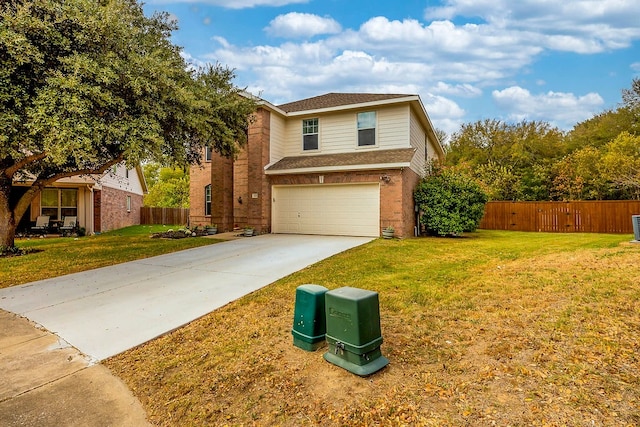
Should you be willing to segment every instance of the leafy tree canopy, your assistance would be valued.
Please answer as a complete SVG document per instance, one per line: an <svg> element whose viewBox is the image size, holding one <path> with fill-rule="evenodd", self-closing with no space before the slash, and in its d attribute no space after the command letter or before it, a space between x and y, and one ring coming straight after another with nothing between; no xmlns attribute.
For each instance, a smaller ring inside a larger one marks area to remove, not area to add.
<svg viewBox="0 0 640 427"><path fill-rule="evenodd" d="M176 25L164 13L146 17L136 0L11 0L0 3L0 186L0 245L12 246L16 224L40 190L61 178L81 174L102 173L114 164L124 161L130 166L149 159L163 163L184 165L198 161L205 145L226 156L232 156L245 141L245 131L255 104L232 85L233 72L219 65L196 70L189 67L169 38ZM14 179L32 183L26 194L12 204L9 196Z"/></svg>
<svg viewBox="0 0 640 427"><path fill-rule="evenodd" d="M635 163L634 151L635 137L640 135L640 78L635 78L630 88L622 91L623 104L619 108L600 113L583 122L576 124L570 132L565 133L545 123L536 122L506 123L496 120L487 120L463 125L459 131L453 134L446 149L446 164L472 175L486 191L492 200L579 200L640 198L634 184L640 179Z"/></svg>
<svg viewBox="0 0 640 427"><path fill-rule="evenodd" d="M144 197L144 205L154 207L189 208L190 204L189 195L189 187L190 179L188 171L184 168L176 167L163 167L154 163L144 164L143 168L148 186L148 193Z"/></svg>

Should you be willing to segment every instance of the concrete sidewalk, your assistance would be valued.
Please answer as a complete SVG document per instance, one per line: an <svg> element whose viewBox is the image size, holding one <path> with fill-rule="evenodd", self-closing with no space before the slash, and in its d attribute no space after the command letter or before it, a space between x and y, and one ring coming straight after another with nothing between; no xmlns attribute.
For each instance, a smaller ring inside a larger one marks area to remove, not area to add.
<svg viewBox="0 0 640 427"><path fill-rule="evenodd" d="M140 403L123 382L102 365L92 365L87 357L53 334L14 314L0 310L0 399L0 426L50 427L67 426L147 426L146 414Z"/></svg>
<svg viewBox="0 0 640 427"><path fill-rule="evenodd" d="M107 369L96 362L126 350L179 327L257 289L330 256L373 240L369 238L289 235L264 235L227 242L8 288L0 290L0 426L148 426L144 411L139 402L122 382Z"/></svg>

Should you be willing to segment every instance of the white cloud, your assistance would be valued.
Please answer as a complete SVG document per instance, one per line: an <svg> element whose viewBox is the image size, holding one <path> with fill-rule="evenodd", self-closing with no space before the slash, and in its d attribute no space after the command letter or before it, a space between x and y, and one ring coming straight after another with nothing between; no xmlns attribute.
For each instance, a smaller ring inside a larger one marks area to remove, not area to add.
<svg viewBox="0 0 640 427"><path fill-rule="evenodd" d="M309 0L150 0L146 3L154 4L173 3L194 3L218 6L230 9L240 9L251 8L259 6L275 7L286 6L284 5L295 4L308 3Z"/></svg>
<svg viewBox="0 0 640 427"><path fill-rule="evenodd" d="M575 124L592 116L602 108L604 101L598 93L591 93L581 96L577 96L572 93L550 92L534 95L526 89L517 86L513 86L502 90L496 90L491 93L495 102L499 107L507 112L509 119L517 121L526 120L539 120L548 121L561 128L568 129Z"/></svg>
<svg viewBox="0 0 640 427"><path fill-rule="evenodd" d="M219 45L208 57L240 70L250 70L261 81L271 81L273 85L291 85L298 81L307 84L324 81L330 82L332 91L336 88L375 87L382 85L393 87L405 87L409 81L415 87L430 88L440 94L468 97L478 96L481 92L476 83L488 84L498 82L530 64L541 49L535 46L529 47L519 34L500 34L485 26L469 25L458 27L449 21L435 22L427 26L415 20L391 21L383 17L375 17L366 22L357 30L348 30L316 41L299 43L288 42L278 45L264 45L248 47L231 45L223 39L216 39ZM280 76L285 72L294 81L285 81ZM292 14L290 23L296 20ZM302 86L309 90L315 87Z"/></svg>
<svg viewBox="0 0 640 427"><path fill-rule="evenodd" d="M270 22L269 26L265 28L266 32L273 36L289 38L300 38L311 37L323 34L335 34L341 32L342 29L339 23L330 17L321 17L317 15L293 12L287 14L278 16Z"/></svg>
<svg viewBox="0 0 640 427"><path fill-rule="evenodd" d="M450 135L459 129L464 120L463 120L466 112L455 102L442 96L433 95L429 93L421 95L421 97L432 122L436 128L444 131L449 135Z"/></svg>
<svg viewBox="0 0 640 427"><path fill-rule="evenodd" d="M540 53L542 49L530 43L531 34L499 30L486 25L469 24L457 26L450 21L435 21L425 25L413 19L408 19L401 21L395 20L391 21L384 17L375 17L364 23L356 34L347 39L339 40L354 43L359 43L370 49L374 49L407 57L428 58L436 58L442 55L449 58L462 57L478 59L483 59L487 61L507 61L513 63L527 63L533 55Z"/></svg>
<svg viewBox="0 0 640 427"><path fill-rule="evenodd" d="M426 16L434 20L423 22L415 19L393 20L383 16L373 17L358 27L343 29L334 18L302 13L290 13L278 16L264 29L269 35L291 39L279 44L236 45L216 36L211 51L204 59L220 62L238 70L242 78L241 85L277 104L333 91L356 92L411 93L420 94L435 125L450 133L456 131L467 113L462 106L482 104L482 114L493 115L494 107L499 106L511 120L544 120L566 129L600 111L605 102L597 92L579 96L571 93L553 92L534 94L521 87L519 73L528 72L539 56L555 51L591 54L625 47L640 37L640 28L634 20L640 15L640 3L636 0L520 0L443 0L443 7L427 9ZM201 0L227 7L248 7L260 4L273 6L303 0ZM552 85L533 76L531 87ZM630 64L631 70L640 71L640 63ZM481 101L491 93L494 100ZM314 38L301 42L295 38ZM467 17L469 23L457 24Z"/></svg>
<svg viewBox="0 0 640 427"><path fill-rule="evenodd" d="M477 97L482 95L482 90L470 84L457 84L453 85L440 81L430 89L436 93L452 95L471 98L473 97Z"/></svg>
<svg viewBox="0 0 640 427"><path fill-rule="evenodd" d="M636 0L523 0L516 1L507 0L445 0L444 6L427 8L424 15L428 19L450 19L461 16L480 19L493 28L505 30L525 32L538 35L531 41L549 49L582 53L594 53L629 46L632 41L640 36L640 26L636 23L640 14L640 3Z"/></svg>

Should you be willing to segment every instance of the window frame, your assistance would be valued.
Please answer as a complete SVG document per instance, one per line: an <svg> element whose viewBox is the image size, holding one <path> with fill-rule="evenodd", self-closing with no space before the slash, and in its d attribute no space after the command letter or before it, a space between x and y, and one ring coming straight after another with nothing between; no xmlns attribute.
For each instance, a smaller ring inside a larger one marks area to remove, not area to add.
<svg viewBox="0 0 640 427"><path fill-rule="evenodd" d="M212 202L212 186L213 185L209 184L204 187L204 212L205 216L211 216Z"/></svg>
<svg viewBox="0 0 640 427"><path fill-rule="evenodd" d="M49 215L51 220L56 221L61 221L66 216L78 216L79 190L74 188L47 187L40 193L40 215ZM44 197L46 192L55 192L56 205L44 205ZM63 205L63 200L67 199L63 196L63 192L74 192L75 205ZM53 214L54 210L56 214Z"/></svg>
<svg viewBox="0 0 640 427"><path fill-rule="evenodd" d="M131 196L129 195L127 195L126 198L126 206L127 212L131 212L132 200Z"/></svg>
<svg viewBox="0 0 640 427"><path fill-rule="evenodd" d="M210 147L208 146L206 146L205 149L205 161L207 162L211 162L212 160L212 151Z"/></svg>
<svg viewBox="0 0 640 427"><path fill-rule="evenodd" d="M378 137L377 133L378 125L378 116L377 111L364 111L356 113L357 144L357 148L378 147ZM361 116L373 114L373 126L369 126L368 120L361 120ZM362 140L366 141L365 136L371 136L373 137L373 144L368 144L362 143L361 140ZM365 135L362 139L361 139L361 135ZM364 122L362 126L361 128L361 122ZM373 131L372 135L371 135L371 131Z"/></svg>
<svg viewBox="0 0 640 427"><path fill-rule="evenodd" d="M319 125L319 120L318 116L313 118L302 119L302 152L315 151L320 151ZM315 136L315 148L306 148L306 136ZM314 122L316 123L307 124L310 122Z"/></svg>

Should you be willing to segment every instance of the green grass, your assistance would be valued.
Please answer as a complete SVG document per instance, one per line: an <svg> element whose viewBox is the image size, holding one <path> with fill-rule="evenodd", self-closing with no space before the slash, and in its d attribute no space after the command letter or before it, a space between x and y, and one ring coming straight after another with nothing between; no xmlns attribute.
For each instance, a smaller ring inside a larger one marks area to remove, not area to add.
<svg viewBox="0 0 640 427"><path fill-rule="evenodd" d="M180 226L151 225L153 226L132 226L98 235L75 238L69 237L55 237L24 239L16 239L16 246L35 251L26 255L0 258L0 288L7 287L62 275L101 267L176 251L215 243L220 241L208 238L162 239L150 239L152 233L164 231L173 228L179 230Z"/></svg>
<svg viewBox="0 0 640 427"><path fill-rule="evenodd" d="M176 331L107 361L106 365L122 378L141 400L154 424L163 425L438 425L640 425L640 312L637 306L640 296L640 245L630 245L631 235L559 234L482 231L459 239L427 238L400 240L377 240L322 261L224 307ZM350 286L379 291L384 353L391 365L368 378L359 378L322 360L323 349L310 353L292 347L291 329L296 286L310 282L332 288Z"/></svg>

